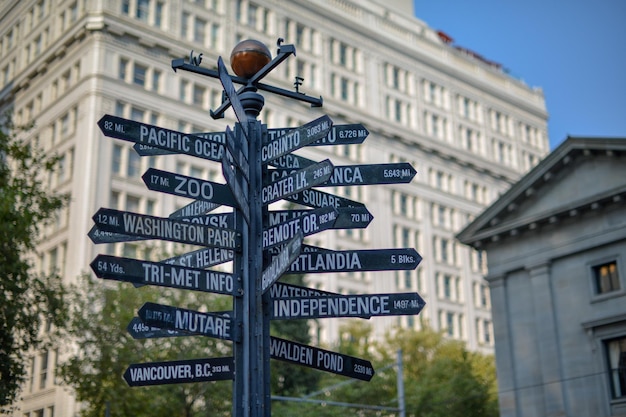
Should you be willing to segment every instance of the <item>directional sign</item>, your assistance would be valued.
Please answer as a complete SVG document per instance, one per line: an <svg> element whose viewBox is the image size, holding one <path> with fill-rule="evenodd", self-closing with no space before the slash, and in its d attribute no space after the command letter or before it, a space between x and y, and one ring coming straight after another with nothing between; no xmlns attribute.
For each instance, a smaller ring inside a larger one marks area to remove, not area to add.
<svg viewBox="0 0 626 417"><path fill-rule="evenodd" d="M246 137L249 137L248 130L248 118L240 101L237 92L224 64L222 57L220 56L217 61L218 69L218 75L221 83L224 89L224 91L230 102L232 107Z"/></svg>
<svg viewBox="0 0 626 417"><path fill-rule="evenodd" d="M240 210L247 223L250 224L250 205L248 199L247 187L244 187L239 180L246 181L242 176L237 176L227 159L225 153L222 159L222 172L232 192L235 199L238 203L236 207Z"/></svg>
<svg viewBox="0 0 626 417"><path fill-rule="evenodd" d="M287 154L282 156L271 161L271 162L268 164L281 169L300 169L315 164L316 162L312 160L303 157L295 154Z"/></svg>
<svg viewBox="0 0 626 417"><path fill-rule="evenodd" d="M307 214L274 226L264 229L262 234L263 244L263 248L266 249L279 245L284 244L289 240L296 236L301 230L304 236L308 236L331 228L337 217L337 210L332 207L328 206L318 209L309 211Z"/></svg>
<svg viewBox="0 0 626 417"><path fill-rule="evenodd" d="M343 125L333 125L327 135L321 139L306 145L308 146L343 145L358 144L362 143L370 133L362 124L345 124ZM177 152L151 146L140 143L136 143L133 147L139 155L145 156L175 154ZM228 144L226 138L227 132L207 132L203 133L192 133L192 135L204 138L210 141ZM295 128L273 128L268 130L268 143L292 131ZM302 158L300 166L294 166L288 162L291 157L280 161L276 160L272 161L272 165L282 168L302 168L307 165L304 161L306 158L299 157L294 155L297 159Z"/></svg>
<svg viewBox="0 0 626 417"><path fill-rule="evenodd" d="M144 174L142 178L148 189L182 197L191 198L234 207L237 203L230 188L226 185L160 170L154 168L150 168Z"/></svg>
<svg viewBox="0 0 626 417"><path fill-rule="evenodd" d="M228 340L233 340L232 319L227 315L223 315L212 313L206 313L159 304L147 302L139 309L138 314L143 323L149 326L165 329L175 330Z"/></svg>
<svg viewBox="0 0 626 417"><path fill-rule="evenodd" d="M221 294L232 295L236 278L233 274L223 272L177 266L164 263L144 261L128 258L118 257L107 255L98 255L90 265L97 277L127 282L198 291Z"/></svg>
<svg viewBox="0 0 626 417"><path fill-rule="evenodd" d="M234 228L235 221L235 217L234 213L230 212L224 213L218 213L201 215L197 216L184 217L178 218L182 221L191 223L224 228Z"/></svg>
<svg viewBox="0 0 626 417"><path fill-rule="evenodd" d="M323 249L317 252L307 251L303 251L289 268L288 272L293 274L306 273L344 272L365 271L408 270L413 270L418 266L422 259L415 249L411 248L404 249L385 249L363 250L353 250L335 251Z"/></svg>
<svg viewBox="0 0 626 417"><path fill-rule="evenodd" d="M342 125L333 125L331 129L325 137L308 145L309 146L342 145L357 144L362 143L369 134L369 131L361 124L346 124ZM281 136L286 134L293 130L293 128L285 128L281 129L268 129L268 142L275 140Z"/></svg>
<svg viewBox="0 0 626 417"><path fill-rule="evenodd" d="M302 231L299 231L282 249L278 255L273 258L269 266L262 272L261 281L261 291L263 293L273 284L279 279L281 275L285 272L300 253L303 237Z"/></svg>
<svg viewBox="0 0 626 417"><path fill-rule="evenodd" d="M99 229L123 234L190 244L208 247L218 247L238 250L241 246L241 234L235 230L205 226L178 220L145 215L105 208L101 208L92 218Z"/></svg>
<svg viewBox="0 0 626 417"><path fill-rule="evenodd" d="M270 181L264 181L262 189L262 204L266 205L284 198L293 194L301 192L319 184L326 182L333 172L333 164L327 159L321 162L291 173L285 173L285 175Z"/></svg>
<svg viewBox="0 0 626 417"><path fill-rule="evenodd" d="M88 233L88 236L94 244L110 243L127 242L134 241L147 240L147 238L140 237L136 236L132 236L118 233L108 232L100 230L97 226L93 226Z"/></svg>
<svg viewBox="0 0 626 417"><path fill-rule="evenodd" d="M218 358L210 358L157 362L131 364L122 376L129 386L145 386L158 385L226 380L230 380L234 379L234 361L233 357L222 357Z"/></svg>
<svg viewBox="0 0 626 417"><path fill-rule="evenodd" d="M129 323L126 329L133 339L146 339L153 338L174 337L189 336L189 333L177 330L166 330L156 327L149 326L143 323L139 317L134 317Z"/></svg>
<svg viewBox="0 0 626 417"><path fill-rule="evenodd" d="M266 163L316 141L326 136L330 130L332 125L332 121L329 116L325 115L300 127L294 129L284 135L279 137L273 141L263 145L261 149L261 162Z"/></svg>
<svg viewBox="0 0 626 417"><path fill-rule="evenodd" d="M140 156L144 156L165 155L174 154L178 153L178 152L155 147L153 146L146 145L142 143L134 143L133 148ZM208 141L213 142L224 144L226 143L225 136L225 132L207 132L203 133L192 133L193 136L201 137Z"/></svg>
<svg viewBox="0 0 626 417"><path fill-rule="evenodd" d="M365 185L386 184L409 183L417 173L413 167L408 163L393 163L389 164L367 164L357 165L335 166L332 174L326 182L319 184L320 187ZM283 177L291 172L291 170L276 169L269 172L272 179Z"/></svg>
<svg viewBox="0 0 626 417"><path fill-rule="evenodd" d="M373 367L369 361L346 355L270 336L270 358L280 360L362 380L369 381L375 373ZM140 339L191 336L189 333L173 330L165 330L145 325L139 318L135 316L126 328L133 339Z"/></svg>
<svg viewBox="0 0 626 417"><path fill-rule="evenodd" d="M206 268L234 260L234 252L233 250L218 248L204 248L197 250L163 260L164 263L195 268Z"/></svg>
<svg viewBox="0 0 626 417"><path fill-rule="evenodd" d="M332 318L341 317L366 317L400 315L418 315L426 303L417 293L395 293L391 294L351 295L328 297L302 298L304 297L273 299L270 318L279 320L292 319Z"/></svg>
<svg viewBox="0 0 626 417"><path fill-rule="evenodd" d="M285 200L300 204L304 206L315 208L320 208L328 206L332 206L336 208L347 207L364 207L364 204L362 203L314 189L310 189L285 197Z"/></svg>
<svg viewBox="0 0 626 417"><path fill-rule="evenodd" d="M279 298L302 297L318 297L337 296L341 296L341 294L300 286L293 284L289 284L280 282L276 282L270 287L269 291L271 298Z"/></svg>
<svg viewBox="0 0 626 417"><path fill-rule="evenodd" d="M196 200L186 205L175 211L168 216L171 218L176 218L196 216L202 215L215 209L222 205L201 200Z"/></svg>
<svg viewBox="0 0 626 417"><path fill-rule="evenodd" d="M372 214L364 207L341 207L337 209L338 213L337 219L333 225L332 229L347 229L366 228L373 219ZM311 210L305 209L295 209L291 210L281 210L269 211L269 219L268 226L272 226L300 216L305 214Z"/></svg>
<svg viewBox="0 0 626 417"><path fill-rule="evenodd" d="M271 337L270 344L270 356L274 359L305 366L332 373L366 381L370 381L375 372L371 362L351 356L338 353L275 337Z"/></svg>
<svg viewBox="0 0 626 417"><path fill-rule="evenodd" d="M190 155L204 159L220 162L224 151L224 147L222 143L216 142L194 135L162 128L152 125L134 121L107 114L98 121L98 125L105 136L156 147L177 153Z"/></svg>

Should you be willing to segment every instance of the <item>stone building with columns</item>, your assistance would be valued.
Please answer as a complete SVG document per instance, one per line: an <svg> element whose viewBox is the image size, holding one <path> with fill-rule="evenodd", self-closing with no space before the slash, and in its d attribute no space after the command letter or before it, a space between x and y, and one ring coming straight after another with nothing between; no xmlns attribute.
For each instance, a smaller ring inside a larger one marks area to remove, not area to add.
<svg viewBox="0 0 626 417"><path fill-rule="evenodd" d="M626 180L626 138L574 138L570 137L458 234L460 242L487 252L494 331L500 407L502 417L533 416L560 416L605 417L626 415Z"/></svg>

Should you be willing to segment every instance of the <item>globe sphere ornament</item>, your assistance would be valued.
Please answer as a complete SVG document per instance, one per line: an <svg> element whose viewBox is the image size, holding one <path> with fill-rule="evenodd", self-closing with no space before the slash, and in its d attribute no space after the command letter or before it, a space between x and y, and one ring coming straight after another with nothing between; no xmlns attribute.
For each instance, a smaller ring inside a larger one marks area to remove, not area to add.
<svg viewBox="0 0 626 417"><path fill-rule="evenodd" d="M271 61L271 54L267 46L261 42L256 40L249 39L239 42L233 49L230 56L230 61L231 67L236 75L248 79L254 75L268 63Z"/></svg>

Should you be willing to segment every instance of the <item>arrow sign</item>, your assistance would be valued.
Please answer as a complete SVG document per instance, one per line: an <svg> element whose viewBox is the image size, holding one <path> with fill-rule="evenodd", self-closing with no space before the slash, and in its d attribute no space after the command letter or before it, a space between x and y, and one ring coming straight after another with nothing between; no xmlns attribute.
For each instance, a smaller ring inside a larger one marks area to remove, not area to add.
<svg viewBox="0 0 626 417"><path fill-rule="evenodd" d="M138 310L138 315L144 324L148 326L157 327L164 329L184 331L188 333L202 335L227 340L232 340L232 320L228 315L224 315L213 313L206 313L169 306L155 303L147 302Z"/></svg>
<svg viewBox="0 0 626 417"><path fill-rule="evenodd" d="M176 154L177 152L169 150L159 148L147 145L140 143L135 143L132 148L141 156L167 155L172 154ZM225 132L207 132L203 133L192 133L193 136L201 137L208 141L213 142L224 144L226 143L225 136Z"/></svg>
<svg viewBox="0 0 626 417"><path fill-rule="evenodd" d="M183 267L156 262L152 262L106 255L98 255L90 265L97 277L119 281L198 291L221 294L233 295L233 291L235 278L233 274L216 271Z"/></svg>
<svg viewBox="0 0 626 417"><path fill-rule="evenodd" d="M202 246L217 247L229 249L239 249L241 245L241 234L235 230L205 226L178 220L145 215L105 208L101 208L92 218L99 229L123 234L190 244Z"/></svg>
<svg viewBox="0 0 626 417"><path fill-rule="evenodd" d="M186 205L175 211L168 216L171 218L176 218L196 216L202 215L215 209L222 205L201 200L196 200Z"/></svg>
<svg viewBox="0 0 626 417"><path fill-rule="evenodd" d="M269 266L262 272L261 281L261 290L264 294L266 290L279 279L281 275L285 272L300 253L303 237L302 231L299 231L282 249L278 255L273 258Z"/></svg>
<svg viewBox="0 0 626 417"><path fill-rule="evenodd" d="M285 200L300 204L304 206L315 208L322 208L328 206L332 206L336 208L349 207L364 207L364 203L357 202L349 199L324 192L314 189L310 189L285 197Z"/></svg>
<svg viewBox="0 0 626 417"><path fill-rule="evenodd" d="M307 214L285 222L276 225L263 230L262 234L263 244L263 248L266 249L279 245L284 244L289 240L295 237L298 232L302 231L303 235L307 236L332 228L337 216L337 210L333 207L329 206L314 210L310 210Z"/></svg>
<svg viewBox="0 0 626 417"><path fill-rule="evenodd" d="M160 170L154 168L150 168L143 174L142 178L149 190L158 191L173 195L216 203L234 207L237 203L230 188L226 185Z"/></svg>
<svg viewBox="0 0 626 417"><path fill-rule="evenodd" d="M247 195L247 187L244 188L239 180L245 181L242 176L237 176L227 159L224 153L222 160L222 172L231 191L237 203L236 207L240 210L247 223L250 224L250 207Z"/></svg>
<svg viewBox="0 0 626 417"><path fill-rule="evenodd" d="M414 270L423 258L412 248L400 249L349 250L341 251L336 251L319 248L319 252L309 251L303 251L287 271L292 274L299 273L353 272L358 271Z"/></svg>
<svg viewBox="0 0 626 417"><path fill-rule="evenodd" d="M105 136L147 145L167 150L176 153L185 154L213 161L220 162L223 154L224 147L222 143L216 142L191 134L187 134L180 132L162 128L152 125L134 121L107 114L98 121L98 125Z"/></svg>
<svg viewBox="0 0 626 417"><path fill-rule="evenodd" d="M369 131L361 124L345 124L343 125L333 125L331 129L326 136L319 140L309 144L308 146L341 145L358 144L362 143L369 134ZM284 128L282 129L268 129L268 142L272 142L281 136L291 132L294 128Z"/></svg>
<svg viewBox="0 0 626 417"><path fill-rule="evenodd" d="M418 293L395 293L389 294L354 295L308 298L286 298L274 299L272 303L271 318L279 320L292 319L303 319L349 317L367 317L401 315L417 315L423 308L425 303Z"/></svg>
<svg viewBox="0 0 626 417"><path fill-rule="evenodd" d="M224 64L222 57L220 55L217 62L218 68L218 75L221 83L235 113L236 117L240 123L242 130L247 138L249 137L248 130L248 118L240 101L237 92Z"/></svg>
<svg viewBox="0 0 626 417"><path fill-rule="evenodd" d="M234 379L234 361L233 357L222 357L159 362L155 362L131 364L122 376L130 387L138 386L144 386L199 382L203 382Z"/></svg>
<svg viewBox="0 0 626 417"><path fill-rule="evenodd" d="M316 297L339 296L343 296L339 294L301 286L279 282L277 282L269 288L271 298L279 298L302 297Z"/></svg>
<svg viewBox="0 0 626 417"><path fill-rule="evenodd" d="M129 323L126 329L133 339L147 339L152 338L173 337L188 336L190 334L182 331L174 330L164 330L160 328L156 327L152 327L147 325L143 323L139 317L134 317Z"/></svg>
<svg viewBox="0 0 626 417"><path fill-rule="evenodd" d="M361 124L346 124L342 125L333 125L329 133L321 139L305 146L345 145L363 143L370 132ZM138 154L142 156L163 155L177 153L143 144L137 143L133 147ZM210 141L225 144L229 144L226 140L227 132L206 132L204 133L193 133L192 135L204 138ZM294 128L273 128L268 130L268 143L292 131ZM301 168L307 165L306 163L299 166L284 166L282 162L275 160L272 165L282 168Z"/></svg>
<svg viewBox="0 0 626 417"><path fill-rule="evenodd" d="M195 216L185 217L178 218L182 221L195 224L225 228L234 228L234 213L230 212L225 213L218 213Z"/></svg>
<svg viewBox="0 0 626 417"><path fill-rule="evenodd" d="M176 265L202 269L234 260L234 252L233 250L218 248L205 248L190 252L185 254L169 258L161 262L173 265Z"/></svg>
<svg viewBox="0 0 626 417"><path fill-rule="evenodd" d="M305 366L332 373L366 381L370 381L375 372L371 362L351 356L338 353L279 338L275 337L271 337L270 342L270 356L274 359Z"/></svg>
<svg viewBox="0 0 626 417"><path fill-rule="evenodd" d="M372 215L365 206L361 207L343 207L337 208L338 214L336 221L333 225L332 229L343 229L366 228L373 219ZM269 222L268 226L273 226L279 223L287 221L289 219L295 218L305 214L311 210L305 209L295 209L293 210L281 210L269 211Z"/></svg>
<svg viewBox="0 0 626 417"><path fill-rule="evenodd" d="M369 361L346 355L270 336L270 358L301 365L361 380L370 381L375 372ZM135 316L127 327L129 334L135 339L190 336L189 333L171 330L164 330L144 325L139 318Z"/></svg>
<svg viewBox="0 0 626 417"><path fill-rule="evenodd" d="M392 163L388 164L369 164L355 165L335 166L332 174L327 181L319 185L320 187L365 185L386 184L409 183L417 173L413 167L408 163ZM270 171L271 179L279 178L290 172L289 170L278 169Z"/></svg>
<svg viewBox="0 0 626 417"><path fill-rule="evenodd" d="M271 161L271 162L268 164L281 169L300 169L315 164L316 162L312 160L303 157L295 154L287 154L282 156Z"/></svg>
<svg viewBox="0 0 626 417"><path fill-rule="evenodd" d="M300 148L316 141L326 136L330 130L332 125L332 121L329 116L325 115L319 118L293 130L269 143L263 145L261 149L261 163L267 163L275 159L292 152Z"/></svg>
<svg viewBox="0 0 626 417"><path fill-rule="evenodd" d="M291 173L286 173L278 178L264 182L262 189L262 204L266 205L284 198L290 195L300 192L327 181L333 172L333 164L327 159L321 162Z"/></svg>
<svg viewBox="0 0 626 417"><path fill-rule="evenodd" d="M91 239L94 244L111 243L126 242L133 241L148 240L146 238L135 236L126 235L118 233L108 232L100 230L97 226L93 226L88 233L88 237Z"/></svg>

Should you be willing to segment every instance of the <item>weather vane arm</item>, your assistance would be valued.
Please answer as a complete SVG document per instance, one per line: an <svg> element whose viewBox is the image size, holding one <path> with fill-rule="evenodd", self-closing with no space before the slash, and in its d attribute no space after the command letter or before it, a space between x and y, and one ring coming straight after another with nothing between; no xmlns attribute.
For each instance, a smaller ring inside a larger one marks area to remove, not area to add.
<svg viewBox="0 0 626 417"><path fill-rule="evenodd" d="M291 91L259 82L276 67L291 55L296 53L294 45L282 45L282 39L279 39L278 44L279 49L276 57L270 61L253 75L249 78L242 77L234 75L229 75L233 82L244 86L237 91L237 94L241 93L246 87L250 86L257 89L308 103L313 107L322 107L323 103L322 97L312 97L298 91ZM171 65L175 72L180 69L201 75L219 79L219 75L217 70L205 68L199 66L199 61L194 64L193 62L186 63L184 58L173 59ZM229 108L231 104L229 99L225 98L221 105L214 111L210 111L211 116L216 119L223 117L224 112Z"/></svg>

